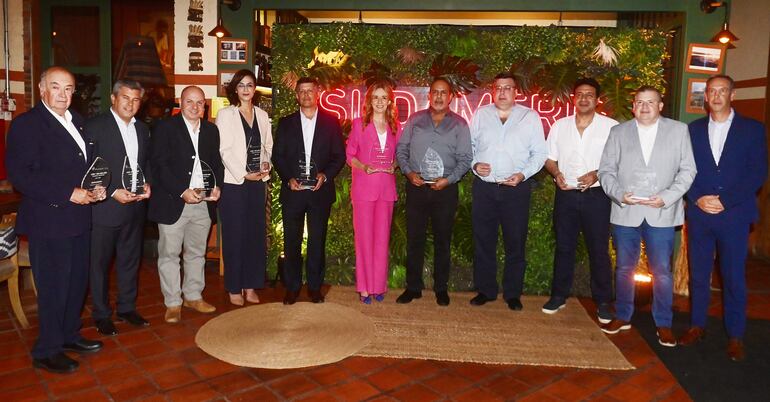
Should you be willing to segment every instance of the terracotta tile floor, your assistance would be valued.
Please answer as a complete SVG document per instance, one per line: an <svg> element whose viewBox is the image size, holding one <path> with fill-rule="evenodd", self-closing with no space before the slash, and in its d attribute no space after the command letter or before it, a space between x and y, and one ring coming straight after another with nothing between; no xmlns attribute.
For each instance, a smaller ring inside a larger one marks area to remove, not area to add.
<svg viewBox="0 0 770 402"><path fill-rule="evenodd" d="M22 330L10 310L6 284L0 285L0 393L3 401L39 401L55 399L77 401L260 401L283 400L308 401L394 401L428 401L449 400L478 402L512 400L557 401L589 400L610 401L689 400L688 395L634 329L611 337L630 362L639 368L631 371L610 371L531 366L506 366L400 359L351 357L335 364L303 369L279 370L241 368L217 361L195 347L194 336L198 328L212 317L184 309L182 324L168 325L163 320L164 311L154 262L147 260L141 268L138 309L151 323L150 327L138 329L119 323L119 336L102 338L95 330L86 307L83 334L87 337L102 339L106 345L103 351L92 356L78 357L82 367L78 372L67 375L56 375L32 368L29 350L36 337L37 316L34 296L31 290L23 290L23 305L32 325L30 329ZM770 319L770 264L752 261L749 267L749 315L753 318ZM208 264L205 298L216 305L220 312L230 310L216 264ZM283 292L267 289L259 293L264 302L279 301ZM687 299L679 297L675 301L677 310L687 310ZM719 315L720 303L715 296L712 312ZM593 308L591 300L580 300L591 312Z"/></svg>

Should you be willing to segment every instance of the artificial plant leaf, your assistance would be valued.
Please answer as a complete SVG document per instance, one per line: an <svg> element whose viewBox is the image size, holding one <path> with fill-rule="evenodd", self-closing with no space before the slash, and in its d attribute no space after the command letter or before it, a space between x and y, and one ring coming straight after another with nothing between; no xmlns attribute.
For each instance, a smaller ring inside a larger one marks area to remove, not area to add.
<svg viewBox="0 0 770 402"><path fill-rule="evenodd" d="M444 54L440 54L435 59L430 68L429 72L432 77L441 77L447 80L451 84L453 92L459 92L467 94L473 91L481 83L477 77L477 73L480 67L471 60Z"/></svg>

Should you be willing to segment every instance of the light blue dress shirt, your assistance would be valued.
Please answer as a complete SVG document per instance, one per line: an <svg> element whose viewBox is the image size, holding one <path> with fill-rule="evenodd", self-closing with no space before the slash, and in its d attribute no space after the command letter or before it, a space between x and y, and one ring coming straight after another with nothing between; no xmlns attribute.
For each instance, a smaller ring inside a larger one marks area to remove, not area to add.
<svg viewBox="0 0 770 402"><path fill-rule="evenodd" d="M501 182L515 173L522 173L525 180L537 173L543 166L548 154L543 127L539 115L534 110L518 105L514 105L505 123L501 123L495 104L490 104L477 109L470 126L473 155L472 167L478 162L491 164L491 174L485 177L478 176L484 181L489 182ZM473 170L473 174L479 175Z"/></svg>

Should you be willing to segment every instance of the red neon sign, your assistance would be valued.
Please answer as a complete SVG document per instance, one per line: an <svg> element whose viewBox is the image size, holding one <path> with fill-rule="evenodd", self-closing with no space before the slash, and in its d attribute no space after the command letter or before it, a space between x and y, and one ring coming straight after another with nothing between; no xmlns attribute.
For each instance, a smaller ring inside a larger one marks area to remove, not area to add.
<svg viewBox="0 0 770 402"><path fill-rule="evenodd" d="M322 92L320 100L320 107L336 115L342 120L360 118L363 103L365 90L361 88L338 89ZM575 113L573 104L555 105L540 98L539 94L533 94L529 96L518 94L515 101L519 104L531 108L539 113L542 121L545 133L547 135L553 123L557 120ZM428 87L403 87L395 92L396 106L399 112L399 120L403 125L411 114L428 107ZM492 94L486 90L477 90L470 94L456 96L449 107L469 122L478 108L492 103Z"/></svg>

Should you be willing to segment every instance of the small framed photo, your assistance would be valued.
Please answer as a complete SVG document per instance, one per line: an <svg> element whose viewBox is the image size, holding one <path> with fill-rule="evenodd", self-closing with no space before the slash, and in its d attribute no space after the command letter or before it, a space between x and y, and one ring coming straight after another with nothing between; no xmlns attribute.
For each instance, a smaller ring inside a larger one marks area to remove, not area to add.
<svg viewBox="0 0 770 402"><path fill-rule="evenodd" d="M692 73L719 74L722 70L725 55L725 47L720 45L702 44L690 44L688 50L686 62L686 71Z"/></svg>
<svg viewBox="0 0 770 402"><path fill-rule="evenodd" d="M704 114L706 113L705 106L705 101L706 79L696 78L690 78L688 81L686 103L686 113Z"/></svg>
<svg viewBox="0 0 770 402"><path fill-rule="evenodd" d="M246 63L246 57L248 46L248 41L245 39L239 39L227 38L219 40L219 55L220 53L219 63L244 64Z"/></svg>
<svg viewBox="0 0 770 402"><path fill-rule="evenodd" d="M219 77L217 91L217 95L222 97L226 97L227 95L226 89L236 72L236 70L219 70Z"/></svg>

